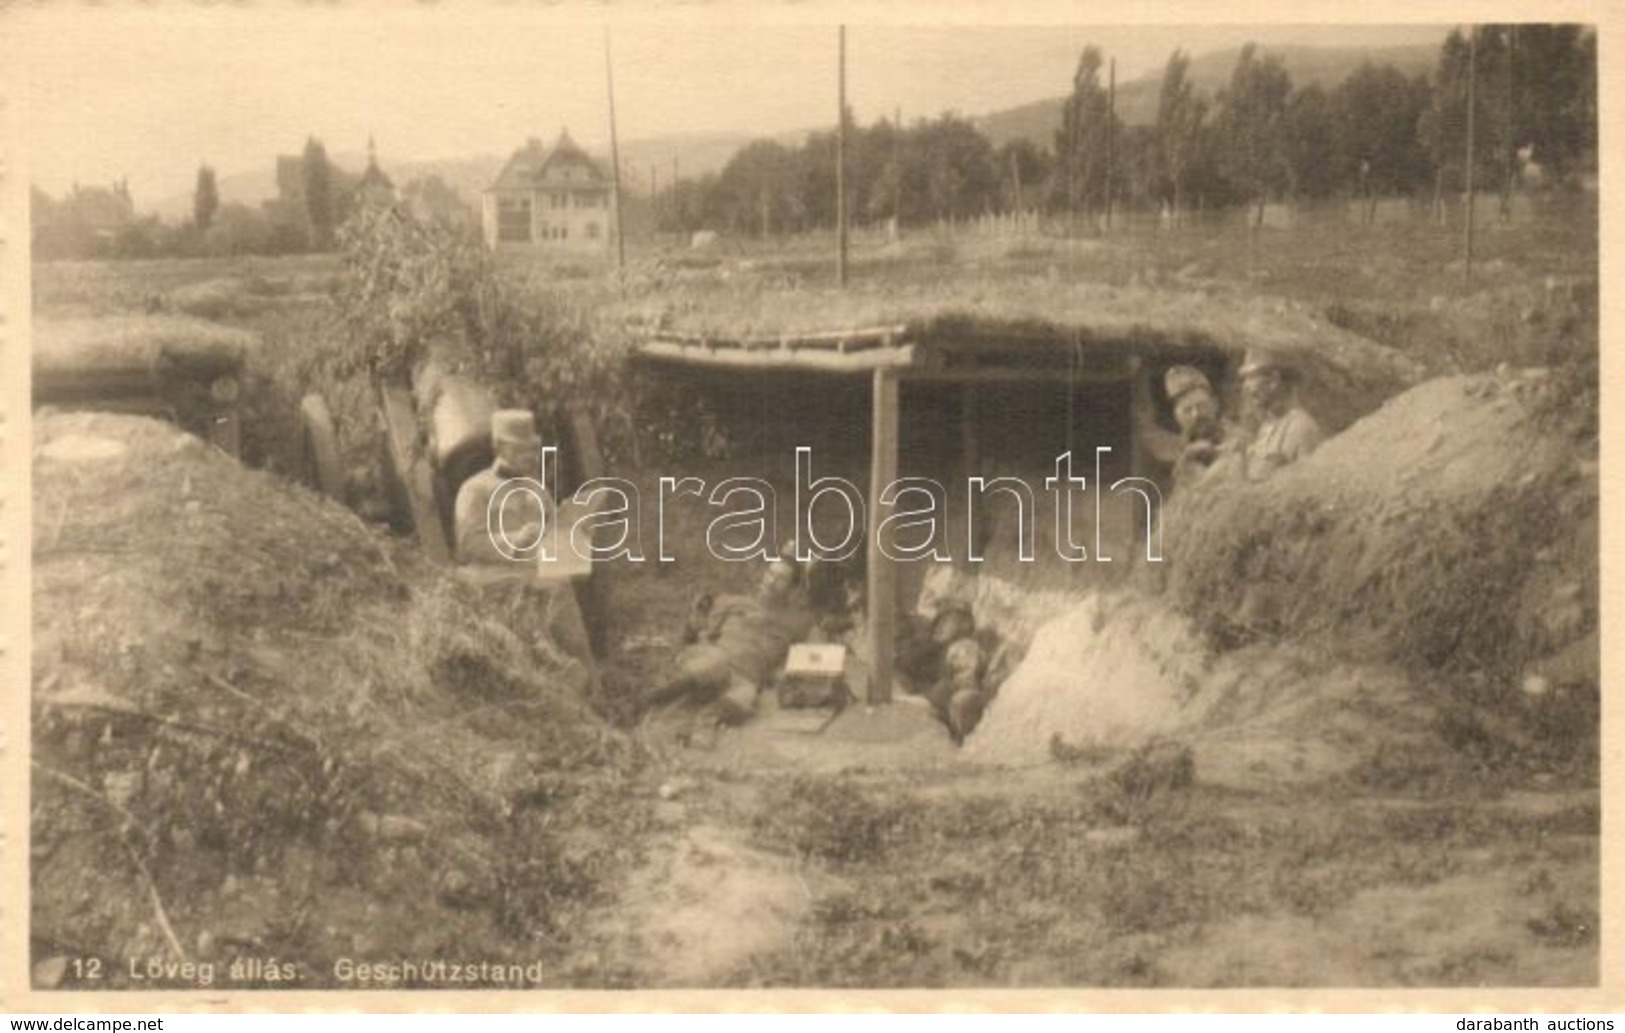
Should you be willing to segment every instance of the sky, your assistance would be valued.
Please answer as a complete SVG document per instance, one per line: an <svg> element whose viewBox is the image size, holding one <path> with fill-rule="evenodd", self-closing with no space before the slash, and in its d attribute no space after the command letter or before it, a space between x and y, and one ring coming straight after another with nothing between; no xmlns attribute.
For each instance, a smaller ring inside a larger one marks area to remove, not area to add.
<svg viewBox="0 0 1625 1033"><path fill-rule="evenodd" d="M106 183L126 176L138 208L190 190L199 163L208 162L222 174L268 167L277 153L297 153L312 134L333 154L360 154L373 136L382 162L506 154L534 134L550 141L562 125L589 148L608 144L604 38L607 24L614 56L617 121L622 141L706 130L770 134L833 123L837 83L835 17L815 4L719 8L677 4L642 11L541 4L334 5L12 6L3 17L9 53L23 53L28 175L53 195L75 183ZM856 13L847 31L848 98L863 122L900 110L906 119L951 110L972 116L1065 92L1080 48L1092 43L1117 60L1122 81L1159 68L1175 46L1197 54L1243 43L1376 46L1438 42L1446 31L1435 25L1114 26L986 24L991 5L960 16L922 25Z"/></svg>

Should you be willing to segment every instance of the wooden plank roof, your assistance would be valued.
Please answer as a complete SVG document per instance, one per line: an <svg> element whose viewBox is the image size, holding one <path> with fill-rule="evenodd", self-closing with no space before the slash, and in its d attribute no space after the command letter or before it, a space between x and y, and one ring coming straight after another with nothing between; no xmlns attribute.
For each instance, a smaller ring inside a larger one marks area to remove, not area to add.
<svg viewBox="0 0 1625 1033"><path fill-rule="evenodd" d="M963 282L853 290L732 288L725 285L692 286L676 297L655 293L624 307L645 356L704 365L731 364L736 352L742 364L758 363L786 368L873 368L879 358L852 359L831 365L830 352L843 357L881 347L911 345L930 351L993 351L1021 361L1072 361L1079 350L1168 356L1215 352L1238 356L1248 348L1270 348L1355 377L1410 382L1421 373L1417 364L1393 350L1336 326L1301 305L1247 296L1056 283L1035 278L982 285Z"/></svg>

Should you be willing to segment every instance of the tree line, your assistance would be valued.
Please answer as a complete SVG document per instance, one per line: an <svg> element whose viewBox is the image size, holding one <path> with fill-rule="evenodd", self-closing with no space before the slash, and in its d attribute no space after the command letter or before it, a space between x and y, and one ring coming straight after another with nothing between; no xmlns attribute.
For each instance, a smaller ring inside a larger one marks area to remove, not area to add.
<svg viewBox="0 0 1625 1033"><path fill-rule="evenodd" d="M1430 199L1442 218L1445 199L1465 187L1468 93L1472 93L1475 187L1509 196L1521 185L1564 183L1596 171L1596 36L1582 25L1486 25L1444 39L1432 72L1408 75L1389 64L1364 63L1336 85L1294 84L1281 61L1250 44L1241 50L1227 82L1211 95L1196 87L1188 55L1176 49L1164 65L1153 123L1128 125L1115 112L1100 49L1084 47L1050 141L1018 139L996 146L971 121L951 112L905 125L898 116L861 126L848 110L844 128L848 210L855 221L911 226L1013 212L1039 212L1097 225L1110 210L1162 211L1171 222L1191 213L1249 206L1259 220L1271 200L1376 199L1395 196ZM277 159L275 197L257 206L222 201L213 167L198 168L191 220L173 224L137 215L126 183L74 188L60 199L32 190L34 255L43 259L299 253L332 249L337 228L358 206L363 178L331 162L320 140L311 137L300 154ZM719 172L675 181L653 198L623 197L623 227L653 224L669 233L708 229L771 238L835 225L837 133L812 133L796 145L761 139L742 148ZM398 194L421 214L473 222L475 211L437 176L409 182Z"/></svg>
<svg viewBox="0 0 1625 1033"><path fill-rule="evenodd" d="M952 112L904 125L897 117L859 126L846 112L845 138L848 205L855 219L913 225L1016 211L1040 211L1098 221L1111 207L1158 211L1175 221L1190 211L1250 206L1261 219L1267 202L1394 196L1431 198L1436 207L1465 183L1468 82L1472 80L1475 185L1509 195L1520 185L1558 183L1596 169L1596 38L1584 26L1554 25L1482 25L1447 36L1431 73L1408 75L1389 64L1364 63L1335 86L1295 85L1281 61L1250 44L1241 49L1227 83L1210 97L1191 80L1189 55L1175 50L1163 69L1154 124L1126 125L1114 110L1100 49L1084 47L1052 138L1043 145L1021 139L996 146L968 120ZM833 226L835 219L836 132L811 133L798 147L762 139L743 148L719 173L673 183L656 200L658 224L669 232L706 228L765 237Z"/></svg>

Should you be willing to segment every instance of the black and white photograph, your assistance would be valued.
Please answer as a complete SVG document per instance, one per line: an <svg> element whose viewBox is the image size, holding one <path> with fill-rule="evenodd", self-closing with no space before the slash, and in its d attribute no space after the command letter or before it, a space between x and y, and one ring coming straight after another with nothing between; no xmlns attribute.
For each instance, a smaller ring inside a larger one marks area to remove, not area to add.
<svg viewBox="0 0 1625 1033"><path fill-rule="evenodd" d="M6 111L24 145L0 170L27 221L6 230L5 378L24 407L0 423L25 466L3 469L12 754L6 902L33 1002L207 998L275 1010L281 994L343 990L321 1009L445 990L543 1008L557 991L734 992L768 1010L781 990L884 1003L883 991L1123 991L1353 991L1594 992L1607 987L1604 824L1603 639L1601 172L1600 7L1494 22L1464 3L1385 23L1269 12L1211 23L1104 8L899 8L453 4L0 5Z"/></svg>

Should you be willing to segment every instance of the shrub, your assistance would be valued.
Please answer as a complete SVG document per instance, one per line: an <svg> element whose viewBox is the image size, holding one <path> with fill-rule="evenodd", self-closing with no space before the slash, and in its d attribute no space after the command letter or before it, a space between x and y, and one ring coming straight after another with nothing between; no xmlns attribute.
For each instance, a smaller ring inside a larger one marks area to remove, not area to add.
<svg viewBox="0 0 1625 1033"><path fill-rule="evenodd" d="M625 344L619 335L596 325L582 306L561 293L505 276L472 227L416 220L403 206L362 207L339 231L348 276L338 296L346 334L333 364L338 377L365 371L384 380L404 382L418 365L431 358L455 370L469 372L492 392L499 404L528 407L555 425L571 412L585 411L598 426L605 448L612 451L629 438L631 422L625 385Z"/></svg>

